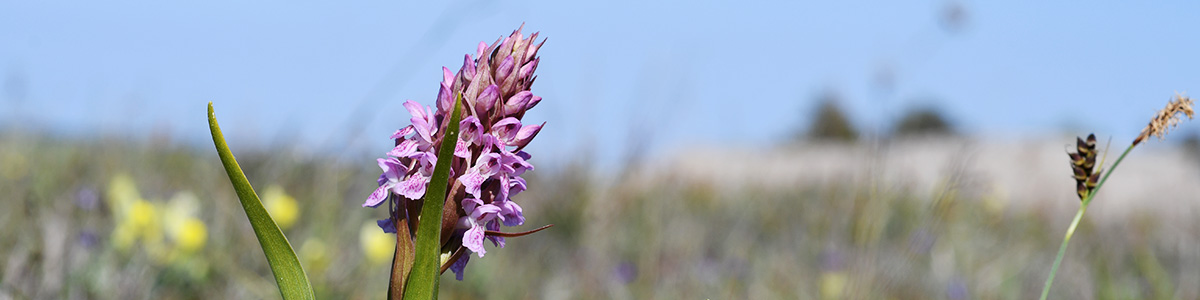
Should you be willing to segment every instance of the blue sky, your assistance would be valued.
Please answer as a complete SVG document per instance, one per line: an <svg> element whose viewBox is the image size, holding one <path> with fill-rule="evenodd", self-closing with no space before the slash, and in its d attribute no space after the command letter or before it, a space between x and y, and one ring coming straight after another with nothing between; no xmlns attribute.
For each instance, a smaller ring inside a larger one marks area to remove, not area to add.
<svg viewBox="0 0 1200 300"><path fill-rule="evenodd" d="M942 109L968 133L1013 137L1053 134L1065 128L1089 130L1121 140L1130 139L1174 92L1200 93L1200 40L1197 2L1111 3L1055 3L995 1L833 2L602 1L462 2L404 1L337 3L207 1L203 3L0 1L0 117L72 135L146 135L165 132L177 141L207 145L205 105L212 100L232 146L294 144L311 150L350 149L384 153L390 146L387 136L408 121L401 104L406 98L432 105L442 65L455 69L479 41L491 42L521 25L548 38L533 91L545 99L525 120L549 122L530 150L542 160L563 161L587 153L607 164L621 160L623 151L643 144L653 155L694 147L766 147L778 144L804 122L816 96L830 89L841 95L854 123L869 130L877 130L913 106L932 105ZM952 2L965 9L963 27L948 31L941 16ZM890 74L890 88L880 84L880 74Z"/></svg>

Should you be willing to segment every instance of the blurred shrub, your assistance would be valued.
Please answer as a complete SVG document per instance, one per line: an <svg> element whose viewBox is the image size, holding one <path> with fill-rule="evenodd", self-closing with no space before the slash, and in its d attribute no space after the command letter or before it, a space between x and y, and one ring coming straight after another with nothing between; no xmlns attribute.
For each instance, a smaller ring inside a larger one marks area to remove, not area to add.
<svg viewBox="0 0 1200 300"><path fill-rule="evenodd" d="M915 136L931 136L929 135L941 136L954 135L956 132L951 123L938 109L930 106L926 106L910 110L898 120L894 127L894 131L893 135L898 137Z"/></svg>
<svg viewBox="0 0 1200 300"><path fill-rule="evenodd" d="M842 110L838 104L841 100L840 96L833 92L825 92L818 98L818 104L811 117L812 122L808 126L807 132L797 135L797 140L805 139L820 141L829 141L850 142L856 140L858 136L858 132Z"/></svg>

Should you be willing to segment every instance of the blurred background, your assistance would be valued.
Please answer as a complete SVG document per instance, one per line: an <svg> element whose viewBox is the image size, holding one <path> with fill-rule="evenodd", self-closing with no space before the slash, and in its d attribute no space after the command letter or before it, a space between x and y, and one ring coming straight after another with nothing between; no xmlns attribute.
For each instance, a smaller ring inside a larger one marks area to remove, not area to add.
<svg viewBox="0 0 1200 300"><path fill-rule="evenodd" d="M520 238L470 263L464 282L443 277L443 298L642 299L1026 299L1038 296L1065 229L1078 205L1066 155L1076 137L1093 132L1120 152L1169 98L1200 85L1195 3L1019 3L948 1L801 3L791 2L495 1L315 4L311 3L2 1L0 13L0 229L0 299L277 299L274 279L211 145L204 105L212 101L230 146L271 212L296 248L321 299L382 299L394 240L373 225L386 212L360 207L380 174L374 160L392 148L388 135L409 122L404 99L432 105L443 65L455 70L481 40L490 43L520 26L547 38L533 91L545 99L524 118L548 124L528 149L538 169L526 175L530 189L519 197L529 223L513 231L555 223L548 231ZM1164 142L1155 140L1131 153L1088 211L1060 269L1051 297L1080 299L1196 299L1200 288L1200 124L1185 123Z"/></svg>

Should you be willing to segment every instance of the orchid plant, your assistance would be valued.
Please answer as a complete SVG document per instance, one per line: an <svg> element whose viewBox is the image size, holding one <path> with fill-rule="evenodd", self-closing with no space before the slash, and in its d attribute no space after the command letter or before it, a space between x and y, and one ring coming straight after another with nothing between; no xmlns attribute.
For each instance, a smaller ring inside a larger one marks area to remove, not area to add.
<svg viewBox="0 0 1200 300"><path fill-rule="evenodd" d="M425 107L409 99L403 105L411 116L410 124L391 134L396 146L376 161L382 172L377 181L378 186L361 206L375 208L387 206L387 216L377 222L382 231L396 234L396 245L388 294L389 299L436 299L439 275L451 269L461 281L471 253L481 258L486 254L485 241L503 249L506 238L522 236L546 229L549 225L525 232L504 232L500 227L524 225L523 209L513 197L527 189L526 181L521 176L535 167L528 161L533 157L524 150L545 124L525 124L522 120L528 110L536 106L543 99L530 92L539 59L537 52L545 41L537 42L537 32L525 38L520 28L490 44L480 42L474 54L465 55L462 66L454 72L444 66L435 108ZM311 286L295 253L277 224L266 211L226 145L209 102L209 124L216 148L271 267L284 299L310 299L314 297Z"/></svg>

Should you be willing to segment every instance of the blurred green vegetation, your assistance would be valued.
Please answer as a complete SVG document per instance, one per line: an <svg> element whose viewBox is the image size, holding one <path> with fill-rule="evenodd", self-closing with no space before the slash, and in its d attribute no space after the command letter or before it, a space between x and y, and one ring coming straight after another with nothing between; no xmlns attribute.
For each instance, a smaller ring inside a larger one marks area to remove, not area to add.
<svg viewBox="0 0 1200 300"><path fill-rule="evenodd" d="M551 222L555 227L532 236L509 239L507 246L471 260L464 282L443 278L441 296L447 299L526 299L530 298L621 299L1029 299L1037 296L1070 215L1050 215L1041 210L1008 207L1001 192L952 176L934 191L916 191L883 183L842 180L830 185L777 188L750 185L725 189L712 182L692 182L668 175L651 178L602 178L585 162L557 167L542 166L528 175L530 190L519 195L529 223L512 231L531 229ZM152 140L136 142L109 139L67 140L9 131L0 135L0 222L0 298L139 299L275 299L279 295L262 254L214 151ZM372 155L364 153L361 160L345 161L303 154L287 149L243 150L235 143L231 145L252 183L267 195L275 213L294 214L294 223L285 229L307 269L320 299L381 299L387 286L389 259L371 259L380 243L372 224L385 212L361 207L362 200L373 190L378 172ZM1200 257L1193 239L1178 239L1179 232L1200 233L1200 222L1164 225L1150 215L1099 225L1084 218L1052 292L1054 298L1156 299L1200 297L1182 286L1194 285ZM143 238L123 248L115 241L126 218L150 214L170 223L173 199L182 193L190 194L196 207L190 216L203 222L206 237L200 248L172 258L155 253L196 246L194 237ZM118 196L151 204L140 212L120 207ZM119 176L127 176L137 195L115 188Z"/></svg>

